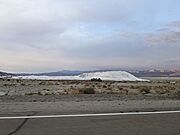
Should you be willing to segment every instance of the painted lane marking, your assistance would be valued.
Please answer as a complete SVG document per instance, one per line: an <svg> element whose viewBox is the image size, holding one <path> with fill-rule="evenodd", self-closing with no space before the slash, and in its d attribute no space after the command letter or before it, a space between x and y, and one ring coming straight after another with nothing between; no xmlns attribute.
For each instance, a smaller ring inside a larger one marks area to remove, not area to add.
<svg viewBox="0 0 180 135"><path fill-rule="evenodd" d="M159 114L169 114L176 113L180 113L180 110L176 110L178 111L164 111L148 112L135 112L119 113L109 113L93 114L78 114L62 115L55 115L39 116L25 116L9 117L0 117L0 120L13 119L33 119L48 118L61 118L76 117L89 117L104 116L113 116L128 115L144 115Z"/></svg>

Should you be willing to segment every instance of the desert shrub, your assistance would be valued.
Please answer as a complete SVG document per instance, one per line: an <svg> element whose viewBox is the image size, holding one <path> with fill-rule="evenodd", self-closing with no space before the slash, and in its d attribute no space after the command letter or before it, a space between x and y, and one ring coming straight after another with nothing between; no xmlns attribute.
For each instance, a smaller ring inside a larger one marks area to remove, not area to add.
<svg viewBox="0 0 180 135"><path fill-rule="evenodd" d="M95 92L94 88L82 88L79 90L80 94L95 94Z"/></svg>
<svg viewBox="0 0 180 135"><path fill-rule="evenodd" d="M111 85L115 82L111 81L110 80L109 85Z"/></svg>
<svg viewBox="0 0 180 135"><path fill-rule="evenodd" d="M111 84L108 84L108 87L111 87Z"/></svg>
<svg viewBox="0 0 180 135"><path fill-rule="evenodd" d="M7 84L3 84L3 86L10 86Z"/></svg>
<svg viewBox="0 0 180 135"><path fill-rule="evenodd" d="M50 89L45 88L42 90L46 91L50 91Z"/></svg>
<svg viewBox="0 0 180 135"><path fill-rule="evenodd" d="M39 85L44 85L44 83L43 82L39 82Z"/></svg>
<svg viewBox="0 0 180 135"><path fill-rule="evenodd" d="M115 92L111 91L107 91L106 94L118 94Z"/></svg>
<svg viewBox="0 0 180 135"><path fill-rule="evenodd" d="M14 82L19 83L22 81L18 79L17 79L15 80L14 81Z"/></svg>
<svg viewBox="0 0 180 135"><path fill-rule="evenodd" d="M150 93L150 89L147 87L140 87L139 89L141 93L146 94Z"/></svg>
<svg viewBox="0 0 180 135"><path fill-rule="evenodd" d="M92 78L91 81L93 81L102 82L101 78Z"/></svg>
<svg viewBox="0 0 180 135"><path fill-rule="evenodd" d="M26 86L26 84L25 83L21 83L22 86Z"/></svg>
<svg viewBox="0 0 180 135"><path fill-rule="evenodd" d="M107 86L105 85L103 85L103 88L107 88Z"/></svg>
<svg viewBox="0 0 180 135"><path fill-rule="evenodd" d="M110 87L106 89L108 89L108 90L112 91L113 89Z"/></svg>
<svg viewBox="0 0 180 135"><path fill-rule="evenodd" d="M25 93L25 95L34 95L38 93L36 93Z"/></svg>
<svg viewBox="0 0 180 135"><path fill-rule="evenodd" d="M93 84L90 86L93 88L95 88L95 85Z"/></svg>
<svg viewBox="0 0 180 135"><path fill-rule="evenodd" d="M77 94L81 94L79 89L68 89L70 90L65 90L64 93L67 94L65 93L70 94L76 95Z"/></svg>
<svg viewBox="0 0 180 135"><path fill-rule="evenodd" d="M135 89L135 86L131 85L130 87L131 89Z"/></svg>
<svg viewBox="0 0 180 135"><path fill-rule="evenodd" d="M62 85L66 85L67 83L66 82L62 82Z"/></svg>
<svg viewBox="0 0 180 135"><path fill-rule="evenodd" d="M85 87L89 87L91 85L87 83L86 82Z"/></svg>
<svg viewBox="0 0 180 135"><path fill-rule="evenodd" d="M10 84L3 84L3 86L15 86L17 85L12 83Z"/></svg>
<svg viewBox="0 0 180 135"><path fill-rule="evenodd" d="M40 92L38 92L37 95L44 95Z"/></svg>
<svg viewBox="0 0 180 135"><path fill-rule="evenodd" d="M119 90L123 90L123 87L118 87Z"/></svg>

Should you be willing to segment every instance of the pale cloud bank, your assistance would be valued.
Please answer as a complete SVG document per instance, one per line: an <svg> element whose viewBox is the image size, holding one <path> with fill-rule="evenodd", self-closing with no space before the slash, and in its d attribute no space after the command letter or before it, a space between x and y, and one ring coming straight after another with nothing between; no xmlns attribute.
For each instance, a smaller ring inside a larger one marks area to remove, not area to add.
<svg viewBox="0 0 180 135"><path fill-rule="evenodd" d="M91 1L87 0L6 0L0 0L0 70L31 72L34 71L48 71L66 69L89 69L137 67L141 68L152 66L150 67L155 67L163 62L167 63L167 59L172 59L179 58L180 46L180 13L180 1L176 0L157 1L139 0L111 0L95 0ZM180 68L177 62L168 61L168 68ZM166 68L166 64L162 64L162 68Z"/></svg>

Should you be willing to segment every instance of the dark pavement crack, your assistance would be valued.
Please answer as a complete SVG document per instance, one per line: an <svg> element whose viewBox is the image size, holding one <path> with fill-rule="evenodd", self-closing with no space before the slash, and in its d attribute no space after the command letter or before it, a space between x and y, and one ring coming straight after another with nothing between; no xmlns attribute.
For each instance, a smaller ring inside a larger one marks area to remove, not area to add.
<svg viewBox="0 0 180 135"><path fill-rule="evenodd" d="M28 120L29 119L24 119L23 121L15 130L8 134L8 135L12 135L17 133L25 124Z"/></svg>
<svg viewBox="0 0 180 135"><path fill-rule="evenodd" d="M20 129L22 129L23 126L27 123L28 119L27 117L26 119L24 119L20 125L13 131L8 134L9 135L13 135L17 133ZM33 114L27 116L32 116L36 114L37 114L37 112L33 112Z"/></svg>

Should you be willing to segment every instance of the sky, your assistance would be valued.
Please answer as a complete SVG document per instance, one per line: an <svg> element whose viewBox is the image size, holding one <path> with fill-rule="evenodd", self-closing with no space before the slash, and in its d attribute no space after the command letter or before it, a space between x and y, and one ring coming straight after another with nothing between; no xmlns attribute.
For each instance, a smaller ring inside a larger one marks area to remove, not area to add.
<svg viewBox="0 0 180 135"><path fill-rule="evenodd" d="M40 72L66 70L83 70L106 69L150 69L154 68L159 69L180 69L180 0L0 0L0 70L14 72Z"/></svg>

